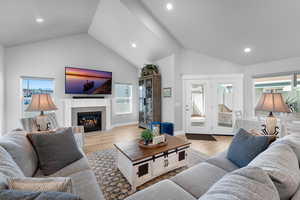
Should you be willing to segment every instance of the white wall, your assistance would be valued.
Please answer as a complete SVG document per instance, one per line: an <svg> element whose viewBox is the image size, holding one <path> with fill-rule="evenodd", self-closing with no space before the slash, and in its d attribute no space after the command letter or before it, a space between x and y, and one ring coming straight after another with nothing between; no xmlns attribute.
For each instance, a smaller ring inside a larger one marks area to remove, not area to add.
<svg viewBox="0 0 300 200"><path fill-rule="evenodd" d="M276 74L287 72L299 72L300 70L300 57L296 58L293 58L275 61L257 64L254 65L244 66L244 105L245 117L250 118L254 117L254 108L255 106L253 102L254 98L253 95L254 93L252 77L254 76L258 76L272 74Z"/></svg>
<svg viewBox="0 0 300 200"><path fill-rule="evenodd" d="M194 75L229 74L243 73L243 68L239 65L234 64L230 62L201 54L191 50L184 49L176 55L175 62L175 86L176 90L175 105L175 130L182 130L182 115L183 117L182 108L182 101L183 103L182 94L182 75L189 74Z"/></svg>
<svg viewBox="0 0 300 200"><path fill-rule="evenodd" d="M4 91L4 49L0 44L0 136L4 130L4 101L5 96Z"/></svg>
<svg viewBox="0 0 300 200"><path fill-rule="evenodd" d="M162 95L162 121L167 122L175 122L175 55L172 55L157 61L156 63L159 67L159 68L161 75L162 83L162 89L165 88L172 88L172 97L163 97Z"/></svg>
<svg viewBox="0 0 300 200"><path fill-rule="evenodd" d="M5 49L5 65L6 69L5 76L9 77L6 81L6 124L7 130L20 127L19 120L22 115L21 108L20 77L25 76L44 77L55 78L55 102L59 109L57 113L59 119L62 120L61 103L61 99L71 97L64 94L64 67L67 65L72 65L85 66L90 68L109 71L113 71L113 82L130 83L134 85L134 105L138 105L137 102L138 87L137 89L138 77L138 69L132 65L111 50L107 48L87 34L82 34L45 41ZM112 124L118 124L129 123L137 120L137 106L134 106L133 114L120 116L112 115Z"/></svg>

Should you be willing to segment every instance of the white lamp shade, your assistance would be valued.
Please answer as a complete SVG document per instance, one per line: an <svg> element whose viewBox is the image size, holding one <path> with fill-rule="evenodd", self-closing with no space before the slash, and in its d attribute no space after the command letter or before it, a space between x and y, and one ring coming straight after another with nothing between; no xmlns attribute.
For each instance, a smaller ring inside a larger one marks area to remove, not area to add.
<svg viewBox="0 0 300 200"><path fill-rule="evenodd" d="M290 112L290 110L288 106L284 101L281 93L263 93L255 109L259 111L263 111L278 112Z"/></svg>
<svg viewBox="0 0 300 200"><path fill-rule="evenodd" d="M51 96L48 94L33 94L32 96L31 103L26 110L27 111L46 111L57 110L57 108L53 102Z"/></svg>

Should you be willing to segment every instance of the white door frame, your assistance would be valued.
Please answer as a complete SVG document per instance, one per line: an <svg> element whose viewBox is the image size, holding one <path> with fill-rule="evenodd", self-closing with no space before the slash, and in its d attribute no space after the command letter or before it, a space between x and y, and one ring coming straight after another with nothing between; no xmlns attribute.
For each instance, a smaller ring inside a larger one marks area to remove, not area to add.
<svg viewBox="0 0 300 200"><path fill-rule="evenodd" d="M238 87L238 91L236 92L235 93L235 98L239 99L236 105L235 106L234 110L239 110L243 112L243 85L243 81L244 75L242 74L226 74L224 75L220 74L218 75L182 75L182 103L183 101L182 108L183 117L182 119L183 129L185 133L187 129L186 118L186 114L185 107L187 102L186 101L186 94L185 90L186 86L186 81L191 80L211 81L215 81L215 83L214 84L220 83L224 82L228 80L231 80L231 82L238 82L236 83L241 85ZM221 131L220 129L216 128L217 129L213 132L211 127L211 134L234 135L233 134L233 132L229 130L225 132L223 131L224 129ZM218 79L221 81L216 81Z"/></svg>

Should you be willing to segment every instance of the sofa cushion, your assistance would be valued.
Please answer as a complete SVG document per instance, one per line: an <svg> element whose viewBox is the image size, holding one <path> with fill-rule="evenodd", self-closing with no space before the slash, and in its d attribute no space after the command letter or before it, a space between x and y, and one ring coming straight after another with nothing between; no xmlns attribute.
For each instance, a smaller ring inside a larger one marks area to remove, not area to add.
<svg viewBox="0 0 300 200"><path fill-rule="evenodd" d="M275 141L272 145L278 144L279 143L284 144L288 144L293 150L297 156L299 162L300 164L300 133L298 134L294 134L288 135Z"/></svg>
<svg viewBox="0 0 300 200"><path fill-rule="evenodd" d="M299 200L300 198L300 184L296 192L291 199L292 200Z"/></svg>
<svg viewBox="0 0 300 200"><path fill-rule="evenodd" d="M7 189L7 176L3 175L5 174L0 173L0 190Z"/></svg>
<svg viewBox="0 0 300 200"><path fill-rule="evenodd" d="M269 140L267 136L255 136L249 133L243 129L239 129L239 130L235 135L229 147L228 151L227 158L239 167L244 167L259 154L267 148L269 144Z"/></svg>
<svg viewBox="0 0 300 200"><path fill-rule="evenodd" d="M85 170L80 172L72 174L70 176L72 179L73 186L75 193L79 196L84 200L96 200L100 199L100 200L104 199L104 197L100 189L93 171L89 170Z"/></svg>
<svg viewBox="0 0 300 200"><path fill-rule="evenodd" d="M36 154L30 142L26 137L26 132L24 131L15 131L7 134L3 136L4 137L0 139L0 146L2 146L11 155L14 160L18 165L23 172L25 176L30 177L36 172L38 165L38 159Z"/></svg>
<svg viewBox="0 0 300 200"><path fill-rule="evenodd" d="M55 192L32 192L28 191L10 190L0 190L0 199L3 200L79 200L81 199L77 196L72 194L67 193Z"/></svg>
<svg viewBox="0 0 300 200"><path fill-rule="evenodd" d="M283 144L275 144L259 155L248 165L250 166L259 167L263 169L270 176L278 190L281 199L284 200L290 199L297 189L300 182L300 173L298 161L296 155L289 145Z"/></svg>
<svg viewBox="0 0 300 200"><path fill-rule="evenodd" d="M126 198L125 200L196 200L194 197L177 185L171 181L169 180L163 180L158 183L153 185Z"/></svg>
<svg viewBox="0 0 300 200"><path fill-rule="evenodd" d="M88 161L86 157L85 156L83 157L77 161L74 162L61 169L55 173L50 175L50 177L66 177L70 175L84 170L88 170L90 169ZM44 177L43 173L39 170L38 170L34 177Z"/></svg>
<svg viewBox="0 0 300 200"><path fill-rule="evenodd" d="M215 183L227 173L226 171L218 167L208 163L204 162L201 163L182 172L175 176L176 177L171 178L171 180L180 186L185 190L191 194L196 198L198 198L201 196Z"/></svg>
<svg viewBox="0 0 300 200"><path fill-rule="evenodd" d="M265 171L259 168L249 167L245 167L232 172L226 175L209 189L209 191L202 196L199 200L244 200L280 200L278 192L272 181Z"/></svg>
<svg viewBox="0 0 300 200"><path fill-rule="evenodd" d="M222 169L223 169L228 172L234 171L235 170L240 168L237 166L232 162L228 159L227 158L227 151L224 152L222 152L206 160L206 162L214 165Z"/></svg>
<svg viewBox="0 0 300 200"><path fill-rule="evenodd" d="M24 178L10 178L7 180L8 184L8 188L11 190L34 191L39 192L53 191L51 192L65 192L72 193L73 191L72 186L72 182L71 178L67 177L44 178L38 178L26 177Z"/></svg>
<svg viewBox="0 0 300 200"><path fill-rule="evenodd" d="M24 175L22 171L10 155L5 149L0 146L0 188L2 188L2 189L7 187L7 177L24 177Z"/></svg>
<svg viewBox="0 0 300 200"><path fill-rule="evenodd" d="M83 156L79 149L77 145L71 128L68 128L61 131L63 132L51 133L33 133L27 135L32 143L38 155L39 160L40 168L44 175L48 176L54 173L72 163L82 158Z"/></svg>

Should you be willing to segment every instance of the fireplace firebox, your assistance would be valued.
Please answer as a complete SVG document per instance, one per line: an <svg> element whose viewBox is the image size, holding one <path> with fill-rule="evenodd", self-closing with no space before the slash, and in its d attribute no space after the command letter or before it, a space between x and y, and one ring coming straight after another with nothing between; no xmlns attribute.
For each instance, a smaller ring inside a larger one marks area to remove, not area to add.
<svg viewBox="0 0 300 200"><path fill-rule="evenodd" d="M101 112L99 111L95 112L78 112L77 115L77 124L80 126L84 126L84 131L87 132L97 131L102 130L101 123Z"/></svg>

